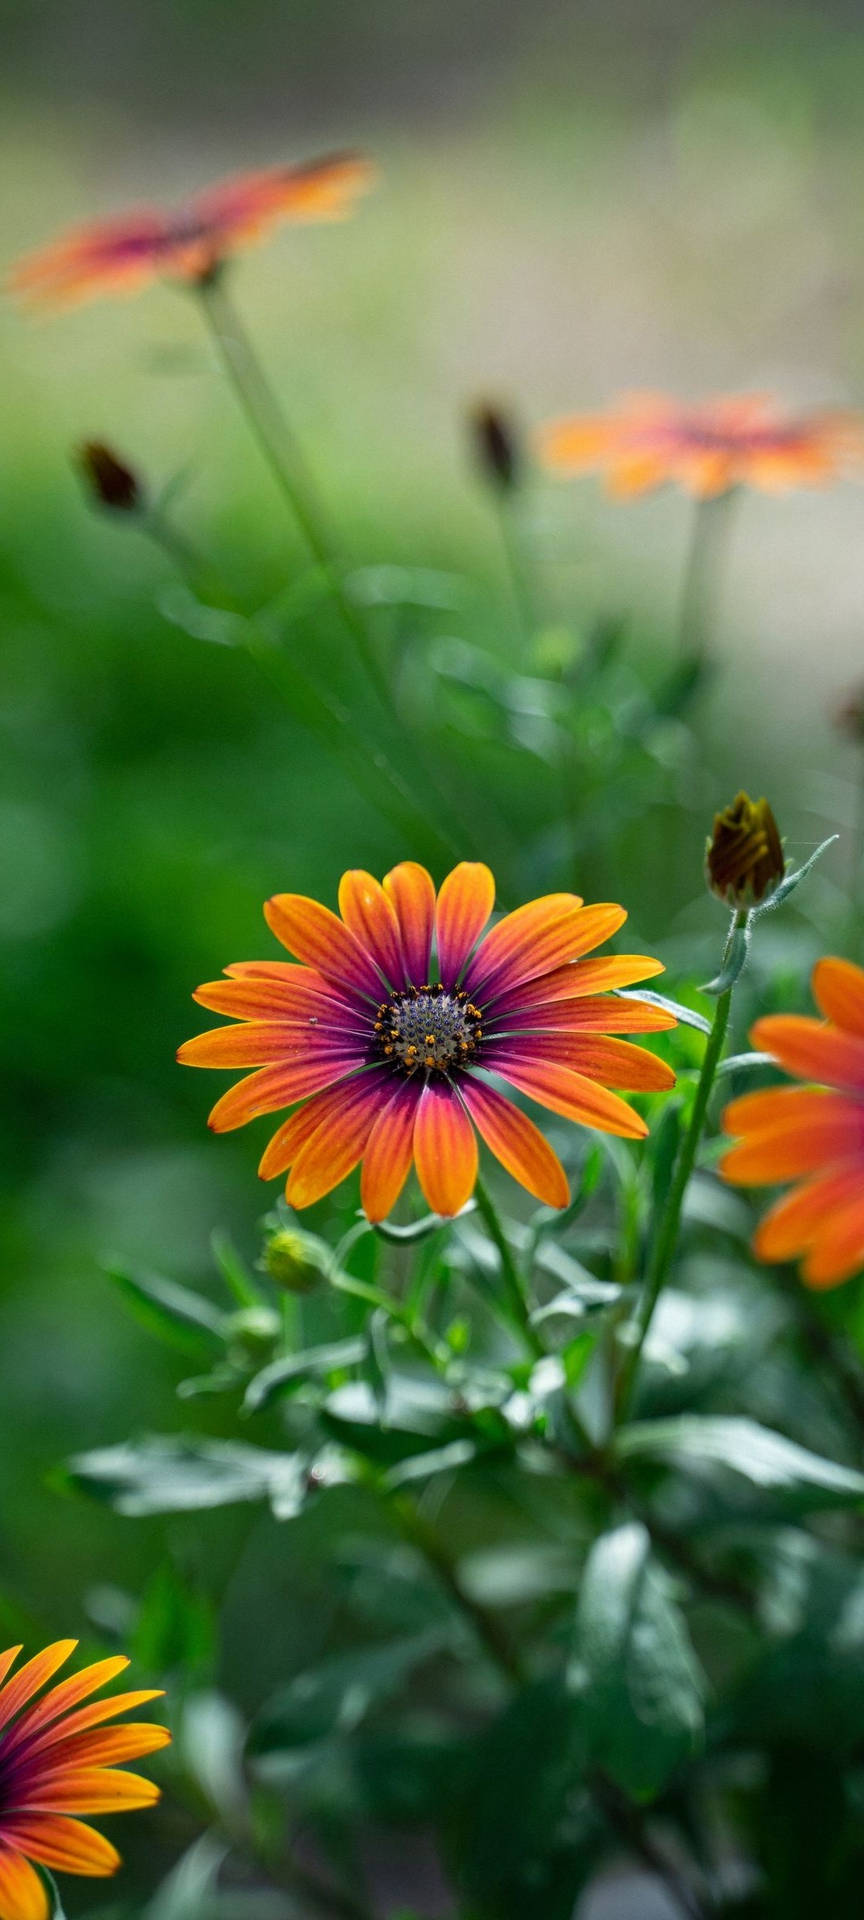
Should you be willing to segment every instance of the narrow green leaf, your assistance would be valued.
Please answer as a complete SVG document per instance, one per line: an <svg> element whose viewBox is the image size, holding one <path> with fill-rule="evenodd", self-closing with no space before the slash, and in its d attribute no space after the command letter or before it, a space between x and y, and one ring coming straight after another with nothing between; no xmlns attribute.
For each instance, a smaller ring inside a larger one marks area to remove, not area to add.
<svg viewBox="0 0 864 1920"><path fill-rule="evenodd" d="M771 895L753 910L755 916L774 909L784 903L807 876L828 848L838 840L839 835L833 834L825 839L801 867L787 874Z"/></svg>
<svg viewBox="0 0 864 1920"><path fill-rule="evenodd" d="M646 989L617 989L614 996L635 1001L643 1001L660 1008L674 1015L678 1023L692 1027L706 1035L711 1032L711 1023L702 1014L671 998Z"/></svg>
<svg viewBox="0 0 864 1920"><path fill-rule="evenodd" d="M137 1319L149 1330L168 1343L196 1356L213 1356L215 1350L222 1347L223 1316L208 1300L177 1282L154 1273L128 1270L118 1265L105 1268L107 1276L118 1289Z"/></svg>
<svg viewBox="0 0 864 1920"><path fill-rule="evenodd" d="M361 1363L366 1352L366 1342L362 1334L283 1356L274 1361L255 1375L248 1385L243 1403L243 1413L252 1414L267 1406L276 1395L299 1388L310 1377L325 1377Z"/></svg>
<svg viewBox="0 0 864 1920"><path fill-rule="evenodd" d="M795 1510L803 1512L821 1507L858 1506L864 1499L864 1474L817 1455L789 1439L747 1418L708 1415L684 1414L677 1418L635 1423L620 1430L614 1447L621 1462L649 1458L698 1475L734 1475L763 1491L781 1495Z"/></svg>

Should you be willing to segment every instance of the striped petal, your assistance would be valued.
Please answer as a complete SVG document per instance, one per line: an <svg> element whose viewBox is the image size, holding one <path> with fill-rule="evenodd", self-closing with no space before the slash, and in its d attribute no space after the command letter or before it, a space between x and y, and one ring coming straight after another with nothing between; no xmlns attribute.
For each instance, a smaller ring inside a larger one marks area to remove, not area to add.
<svg viewBox="0 0 864 1920"><path fill-rule="evenodd" d="M36 1862L52 1870L95 1877L107 1878L114 1874L122 1862L115 1847L98 1832L83 1822L58 1815L37 1812L32 1814L17 1814L4 1821L4 1836Z"/></svg>
<svg viewBox="0 0 864 1920"><path fill-rule="evenodd" d="M25 1858L4 1840L0 1838L0 1915L3 1920L49 1920L49 1901L45 1885Z"/></svg>
<svg viewBox="0 0 864 1920"><path fill-rule="evenodd" d="M357 1047L346 1051L324 1050L314 1059L300 1059L294 1065L266 1067L244 1078L218 1101L209 1115L208 1124L214 1132L230 1131L265 1113L276 1111L323 1090L357 1070L363 1063L363 1055Z"/></svg>
<svg viewBox="0 0 864 1920"><path fill-rule="evenodd" d="M757 1021L751 1030L751 1039L755 1048L768 1052L791 1074L838 1088L864 1091L864 1039L805 1016L789 1015L768 1015Z"/></svg>
<svg viewBox="0 0 864 1920"><path fill-rule="evenodd" d="M390 1073L372 1071L363 1075L346 1090L346 1099L327 1114L297 1153L286 1185L286 1200L297 1209L309 1206L329 1192L351 1172L361 1158L378 1114L392 1095L392 1078Z"/></svg>
<svg viewBox="0 0 864 1920"><path fill-rule="evenodd" d="M478 1170L478 1154L476 1137L468 1115L451 1087L430 1081L422 1090L417 1108L413 1139L415 1164L422 1191L431 1211L446 1217L453 1217L465 1205L473 1192Z"/></svg>
<svg viewBox="0 0 864 1920"><path fill-rule="evenodd" d="M826 957L816 963L812 976L813 993L821 1012L843 1030L864 1039L864 970L850 962L841 958Z"/></svg>
<svg viewBox="0 0 864 1920"><path fill-rule="evenodd" d="M591 1128L630 1138L644 1138L648 1132L648 1125L619 1096L566 1066L551 1062L534 1061L530 1063L510 1061L493 1069L516 1088L552 1111Z"/></svg>
<svg viewBox="0 0 864 1920"><path fill-rule="evenodd" d="M625 909L613 904L550 908L544 917L538 912L533 930L526 921L524 937L512 942L513 952L506 950L504 959L493 952L495 963L491 974L485 974L487 945L500 930L494 928L476 956L466 986L487 1005L529 980L553 971L609 938L627 918ZM482 981L474 976L474 967L485 969ZM543 901L531 905L541 908Z"/></svg>
<svg viewBox="0 0 864 1920"><path fill-rule="evenodd" d="M394 908L399 923L401 942L406 964L405 983L421 986L428 983L435 918L435 890L431 877L425 868L415 862L403 862L392 869L384 878L383 887Z"/></svg>
<svg viewBox="0 0 864 1920"><path fill-rule="evenodd" d="M299 1152L326 1117L343 1103L352 1081L340 1081L334 1086L311 1098L285 1121L271 1138L259 1164L259 1177L266 1180L287 1172Z"/></svg>
<svg viewBox="0 0 864 1920"><path fill-rule="evenodd" d="M23 1649L20 1644L3 1651L0 1655L0 1689L7 1675L11 1670Z"/></svg>
<svg viewBox="0 0 864 1920"><path fill-rule="evenodd" d="M0 1690L0 1728L7 1725L14 1716L39 1690L69 1658L78 1644L75 1639L55 1642L25 1664Z"/></svg>
<svg viewBox="0 0 864 1920"><path fill-rule="evenodd" d="M296 972L307 977L299 983L264 977L227 978L205 983L194 991L192 998L200 1005L238 1020L293 1021L317 1020L320 1024L344 1024L348 1019L356 1023L372 1016L341 997L321 979L317 986L313 984L318 977L311 970L297 967Z"/></svg>
<svg viewBox="0 0 864 1920"><path fill-rule="evenodd" d="M623 999L610 995L578 996L571 1000L557 999L512 1012L504 999L489 1017L489 1028L499 1031L526 1032L592 1033L643 1032L672 1030L677 1025L676 1016L669 1010L638 999Z"/></svg>
<svg viewBox="0 0 864 1920"><path fill-rule="evenodd" d="M536 1198L548 1206L558 1208L566 1206L570 1197L567 1177L557 1156L535 1124L524 1114L493 1088L471 1076L461 1083L460 1092L481 1138L509 1173Z"/></svg>
<svg viewBox="0 0 864 1920"><path fill-rule="evenodd" d="M852 1132L846 1122L828 1113L810 1120L807 1126L797 1119L785 1125L775 1125L763 1132L750 1132L743 1143L731 1149L720 1162L720 1170L724 1178L735 1184L764 1185L783 1182L858 1155L864 1185L864 1109L858 1115L858 1128Z"/></svg>
<svg viewBox="0 0 864 1920"><path fill-rule="evenodd" d="M67 1771L60 1770L28 1789L26 1811L41 1809L71 1814L82 1813L95 1814L144 1808L154 1805L160 1797L160 1790L154 1783L139 1775L112 1768L79 1768L71 1764Z"/></svg>
<svg viewBox="0 0 864 1920"><path fill-rule="evenodd" d="M723 1115L723 1130L734 1136L747 1136L789 1126L796 1122L804 1131L811 1125L819 1125L831 1115L838 1123L857 1130L864 1117L864 1105L838 1092L806 1087L783 1086L764 1089L740 1096L728 1104Z"/></svg>
<svg viewBox="0 0 864 1920"><path fill-rule="evenodd" d="M494 983L498 993L504 989L501 984L516 986L522 980L551 969L567 958L575 957L566 941L566 933L573 925L582 903L578 894L560 893L545 896L524 905L507 915L489 931L474 955L466 975L465 986L470 993L488 997ZM565 931L565 941L562 951L558 951L562 926Z"/></svg>
<svg viewBox="0 0 864 1920"><path fill-rule="evenodd" d="M81 1733L65 1733L48 1748L38 1752L27 1744L19 1754L15 1772L16 1782L25 1776L32 1763L37 1764L39 1781L45 1783L59 1771L64 1771L71 1766L110 1767L163 1749L172 1742L169 1730L152 1722L130 1722L116 1727L95 1728Z"/></svg>
<svg viewBox="0 0 864 1920"><path fill-rule="evenodd" d="M655 1091L670 1089L675 1083L674 1073L667 1063L642 1048L617 1039L576 1034L546 1033L538 1037L508 1038L492 1042L484 1051L484 1064L493 1072L509 1073L510 1064L559 1063L606 1086L628 1090Z"/></svg>
<svg viewBox="0 0 864 1920"><path fill-rule="evenodd" d="M302 895L281 894L267 900L264 910L267 922L276 937L299 959L354 994L365 995L377 1002L382 998L383 983L368 953L341 919L319 903Z"/></svg>
<svg viewBox="0 0 864 1920"><path fill-rule="evenodd" d="M437 947L439 976L447 988L455 985L475 944L493 911L495 896L495 881L490 869L482 863L462 862L446 877L438 893L436 908Z"/></svg>
<svg viewBox="0 0 864 1920"><path fill-rule="evenodd" d="M343 1028L320 1029L308 1020L297 1023L248 1021L207 1031L182 1044L177 1053L178 1063L205 1068L231 1068L254 1067L283 1062L289 1063L325 1057L328 1052L342 1052L354 1045L360 1057L367 1043L355 1022L353 1026L349 1023Z"/></svg>
<svg viewBox="0 0 864 1920"><path fill-rule="evenodd" d="M817 1177L796 1188L773 1206L761 1222L754 1237L754 1248L759 1258L768 1261L786 1260L799 1254L815 1243L825 1220L829 1219L833 1211L850 1201L860 1200L861 1186L860 1166L850 1166Z"/></svg>
<svg viewBox="0 0 864 1920"><path fill-rule="evenodd" d="M345 925L372 958L377 968L392 988L398 988L404 980L404 963L396 911L382 885L370 874L362 870L350 870L343 875L339 889L339 908Z"/></svg>
<svg viewBox="0 0 864 1920"><path fill-rule="evenodd" d="M164 1689L144 1689L116 1695L63 1715L59 1720L53 1715L48 1725L40 1724L39 1730L34 1734L34 1715L27 1715L28 1752L46 1751L56 1744L78 1733L100 1725L120 1714L164 1696Z"/></svg>
<svg viewBox="0 0 864 1920"><path fill-rule="evenodd" d="M645 955L610 955L578 960L519 985L506 996L507 1007L524 1008L557 1000L568 1000L631 986L663 972L664 964Z"/></svg>
<svg viewBox="0 0 864 1920"><path fill-rule="evenodd" d="M385 1218L396 1204L410 1170L413 1154L413 1138L420 1088L413 1079L400 1085L376 1120L366 1145L361 1176L361 1203L366 1216L373 1224Z"/></svg>

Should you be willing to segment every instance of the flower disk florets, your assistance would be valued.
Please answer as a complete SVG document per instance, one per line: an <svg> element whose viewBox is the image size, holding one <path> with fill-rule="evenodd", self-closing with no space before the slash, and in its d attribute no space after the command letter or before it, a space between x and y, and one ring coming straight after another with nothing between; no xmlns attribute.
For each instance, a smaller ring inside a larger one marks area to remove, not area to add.
<svg viewBox="0 0 864 1920"><path fill-rule="evenodd" d="M482 1013L462 990L448 990L439 983L393 993L379 1008L375 1024L376 1052L401 1072L410 1075L421 1069L426 1073L450 1074L454 1068L475 1059L482 1036Z"/></svg>

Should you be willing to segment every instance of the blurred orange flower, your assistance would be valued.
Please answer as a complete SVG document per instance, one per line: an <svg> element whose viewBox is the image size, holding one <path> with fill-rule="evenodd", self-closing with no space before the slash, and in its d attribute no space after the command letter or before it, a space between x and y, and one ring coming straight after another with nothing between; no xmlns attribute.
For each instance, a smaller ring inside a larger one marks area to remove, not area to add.
<svg viewBox="0 0 864 1920"><path fill-rule="evenodd" d="M163 276L191 282L206 280L227 256L257 241L282 221L305 222L338 219L347 215L356 196L370 187L376 174L372 163L362 156L347 152L304 165L249 172L198 194L173 211L143 208L122 216L76 228L14 266L8 279L11 290L35 305L63 306L105 294L129 294Z"/></svg>
<svg viewBox="0 0 864 1920"><path fill-rule="evenodd" d="M676 483L697 498L716 498L739 484L771 491L825 484L864 459L864 422L856 415L838 410L791 416L766 396L720 397L689 406L660 394L633 394L603 412L571 416L549 424L539 431L539 454L545 466L568 478L588 471L604 474L609 491L623 498L640 494L667 483Z"/></svg>
<svg viewBox="0 0 864 1920"><path fill-rule="evenodd" d="M265 916L276 937L303 963L255 962L229 966L226 978L198 988L198 1002L239 1022L200 1035L180 1048L178 1059L192 1066L258 1068L224 1095L210 1114L210 1127L223 1132L283 1107L298 1107L272 1138L259 1167L264 1179L290 1171L286 1194L293 1207L311 1206L363 1162L361 1198L368 1217L377 1222L394 1207L413 1162L428 1206L443 1217L458 1213L474 1191L478 1168L477 1134L527 1191L553 1208L566 1205L569 1195L565 1170L537 1126L485 1078L490 1073L555 1113L612 1134L644 1138L646 1122L610 1088L661 1090L675 1081L667 1064L617 1035L672 1028L675 1018L663 1007L608 992L662 971L659 961L640 955L583 958L622 926L626 910L614 904L587 906L573 893L549 895L513 911L484 933L496 892L489 867L464 861L449 874L437 893L425 868L406 861L379 882L363 870L345 873L339 889L340 917L303 895L281 894L266 903Z"/></svg>
<svg viewBox="0 0 864 1920"><path fill-rule="evenodd" d="M812 980L813 994L824 1020L800 1016L770 1015L757 1021L750 1036L755 1047L772 1055L784 1069L810 1085L756 1091L732 1102L724 1113L724 1128L739 1141L724 1157L720 1168L727 1181L743 1184L770 1184L800 1179L800 1183L774 1205L762 1221L753 1242L756 1254L767 1262L801 1258L803 1280L813 1288L830 1288L864 1269L864 970L845 960L825 957L815 965Z"/></svg>
<svg viewBox="0 0 864 1920"><path fill-rule="evenodd" d="M159 1797L159 1789L140 1775L116 1769L116 1763L148 1754L170 1743L168 1730L148 1721L105 1727L118 1715L160 1696L156 1690L121 1693L85 1706L80 1705L129 1666L125 1657L108 1658L75 1673L35 1698L77 1647L76 1640L56 1642L13 1672L21 1647L0 1651L0 1920L48 1920L52 1907L45 1884L32 1865L101 1879L112 1875L120 1864L118 1851L78 1814L123 1812L153 1805Z"/></svg>

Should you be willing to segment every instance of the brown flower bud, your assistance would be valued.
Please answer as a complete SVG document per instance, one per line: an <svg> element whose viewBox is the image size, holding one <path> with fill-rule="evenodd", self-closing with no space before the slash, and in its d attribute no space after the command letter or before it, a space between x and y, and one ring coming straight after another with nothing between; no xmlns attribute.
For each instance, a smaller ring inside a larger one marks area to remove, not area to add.
<svg viewBox="0 0 864 1920"><path fill-rule="evenodd" d="M96 441L84 443L79 452L79 461L86 485L97 503L112 511L128 513L139 511L143 503L143 489L138 475L105 444Z"/></svg>
<svg viewBox="0 0 864 1920"><path fill-rule="evenodd" d="M493 404L484 402L477 405L470 411L469 422L475 457L480 470L486 480L506 493L513 490L520 480L521 458L514 426L501 409Z"/></svg>
<svg viewBox="0 0 864 1920"><path fill-rule="evenodd" d="M731 908L753 907L771 894L784 876L785 862L780 835L770 806L764 798L754 803L743 790L726 809L715 816L713 831L706 853L706 879L710 890Z"/></svg>

